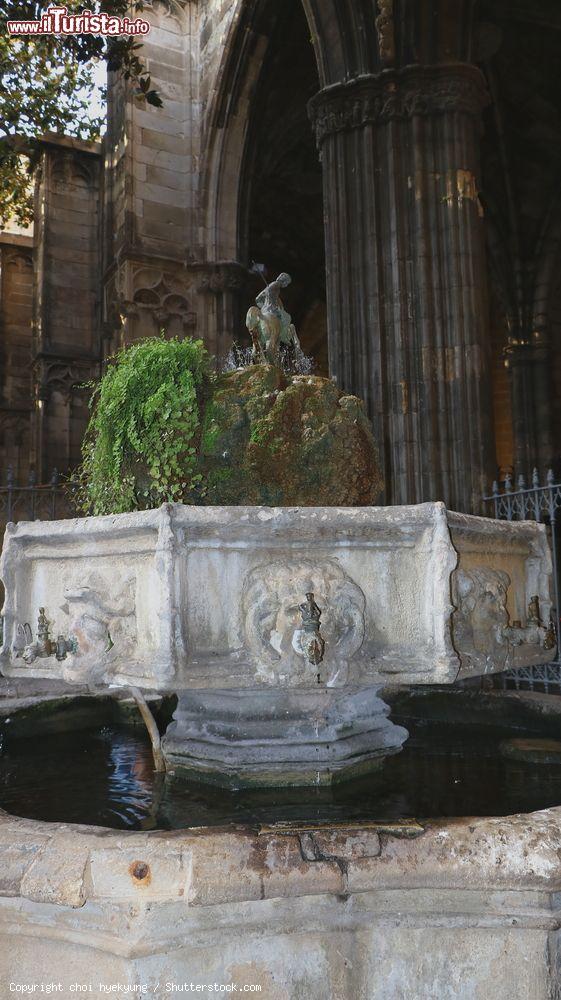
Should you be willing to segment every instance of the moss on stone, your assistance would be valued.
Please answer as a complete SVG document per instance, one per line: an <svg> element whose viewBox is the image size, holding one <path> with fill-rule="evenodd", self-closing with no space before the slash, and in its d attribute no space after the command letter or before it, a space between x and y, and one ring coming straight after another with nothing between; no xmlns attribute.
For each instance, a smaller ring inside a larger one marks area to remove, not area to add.
<svg viewBox="0 0 561 1000"><path fill-rule="evenodd" d="M258 365L247 369L226 373L219 377L204 416L199 459L204 484L204 502L210 504L237 504L351 506L375 503L382 488L377 452L371 429L362 404L356 397L344 395L331 380L313 376L287 376L271 365Z"/></svg>
<svg viewBox="0 0 561 1000"><path fill-rule="evenodd" d="M309 375L286 376L280 369L264 363L210 377L199 342L190 345L191 354L181 359L185 386L173 368L174 413L197 412L192 421L172 423L167 410L162 413L153 403L160 392L156 362L160 356L176 361L181 343L157 341L155 347L148 341L122 355L120 363L105 376L103 387L128 373L127 398L130 411L143 413L143 423L134 422L134 462L129 454L132 445L118 449L119 463L97 462L99 455L113 454L113 438L117 432L106 415L98 414L89 431L89 460L83 465L84 504L89 503L88 512L110 513L153 506L165 499L195 504L309 506L355 506L375 503L382 488L376 445L362 404L357 398L343 394L331 380ZM127 454L127 490L123 492L123 452ZM137 366L143 361L144 381L138 378ZM196 386L190 374L191 361L198 379ZM116 483L121 487L117 503Z"/></svg>

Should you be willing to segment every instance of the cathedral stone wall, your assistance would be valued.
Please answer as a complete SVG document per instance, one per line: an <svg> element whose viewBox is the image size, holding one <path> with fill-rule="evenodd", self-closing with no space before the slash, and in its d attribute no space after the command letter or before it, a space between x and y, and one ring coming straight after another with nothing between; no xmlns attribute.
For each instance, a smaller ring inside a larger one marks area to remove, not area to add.
<svg viewBox="0 0 561 1000"><path fill-rule="evenodd" d="M486 485L499 471L553 461L559 429L558 261L561 256L561 206L556 189L561 152L560 107L548 73L561 59L561 15L518 5L508 15L499 0L485 0L485 18L470 0L383 0L183 0L169 4L154 0L145 9L152 26L140 53L164 106L151 107L116 73L109 76L107 133L103 147L47 136L37 183L37 208L33 246L19 244L17 272L6 262L1 302L4 362L2 420L16 421L18 439L41 478L54 463L63 469L76 465L87 414L83 384L121 346L152 335L199 336L218 358L244 335L244 316L260 285L250 269L251 257L294 274L286 302L322 370L366 402L380 448L388 503L442 499L457 509L476 510ZM24 334L29 297L15 306L15 284L28 282L33 257L33 335ZM19 360L30 350L31 386L26 384ZM521 93L532 113L519 115Z"/></svg>
<svg viewBox="0 0 561 1000"><path fill-rule="evenodd" d="M45 139L36 190L35 226L35 277L33 361L37 403L32 446L34 464L40 477L48 476L54 467L65 470L79 462L81 440L88 419L87 392L81 386L98 375L101 346L100 302L101 245L101 151L98 143L85 143L50 134Z"/></svg>
<svg viewBox="0 0 561 1000"><path fill-rule="evenodd" d="M9 234L0 234L0 327L1 333L0 354L0 469L5 475L9 466L13 469L14 476L27 477L29 470L31 416L34 405L31 371L32 361L33 261L33 239L28 236Z"/></svg>
<svg viewBox="0 0 561 1000"><path fill-rule="evenodd" d="M231 342L235 299L243 278L237 261L235 241L221 241L217 223L210 223L212 195L204 178L220 171L214 160L222 154L215 151L210 139L217 89L225 53L225 41L238 4L176 4L172 9L155 1L149 12L152 28L143 45L143 55L152 83L164 103L160 109L138 100L117 76L111 74L109 92L109 126L106 141L106 218L112 221L106 240L104 317L112 348L164 331L169 336L200 335L215 354L226 354Z"/></svg>

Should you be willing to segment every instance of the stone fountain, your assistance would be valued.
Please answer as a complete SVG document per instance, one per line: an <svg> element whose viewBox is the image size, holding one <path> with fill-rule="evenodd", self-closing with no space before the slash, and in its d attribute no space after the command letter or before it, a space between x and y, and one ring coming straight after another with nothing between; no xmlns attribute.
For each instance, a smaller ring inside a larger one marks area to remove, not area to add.
<svg viewBox="0 0 561 1000"><path fill-rule="evenodd" d="M402 747L408 732L392 722L383 697L395 685L442 685L553 659L555 638L551 617L551 557L542 524L502 522L450 512L442 503L395 507L372 506L379 482L366 474L373 447L359 402L314 376L287 379L273 366L282 343L299 347L288 314L278 305L285 274L248 315L256 374L237 373L219 403L228 429L241 412L246 427L248 382L268 422L276 406L301 438L292 488L300 491L298 503L259 504L271 481L247 482L249 439L232 451L232 435L210 434L216 458L229 453L238 473L230 483L217 475L214 486L224 496L215 507L169 504L142 512L7 526L0 568L5 589L4 636L0 666L6 684L65 682L77 691L116 688L177 694L177 710L162 744L168 767L203 781L229 785L315 785L340 780L379 766ZM295 823L134 833L0 816L0 981L31 993L50 985L65 1000L79 993L161 995L209 988L259 992L269 1000L405 996L451 1000L462 996L546 1000L559 992L560 812L558 808L521 816L349 824ZM338 506L332 499L345 464L364 473L342 486L353 499ZM296 465L277 433L273 474ZM321 457L327 439L335 473L326 489ZM231 507L233 493L247 487L250 501ZM559 710L534 703L524 709L534 715ZM325 506L309 505L319 483ZM16 698L8 713L20 712Z"/></svg>
<svg viewBox="0 0 561 1000"><path fill-rule="evenodd" d="M321 784L357 775L399 751L408 733L391 721L380 691L392 685L453 684L456 680L544 662L554 656L555 638L551 618L551 561L544 527L534 523L505 523L449 512L441 502L414 506L189 506L169 503L155 510L58 522L8 525L0 569L6 592L1 670L6 677L53 678L90 686L117 686L178 694L177 709L162 746L169 765L202 780L238 786ZM283 273L260 293L247 318L256 367L243 374L224 424L247 425L239 415L248 379L260 395L251 407L270 422L254 426L247 448L262 452L269 476L275 477L284 460L290 482L297 464L304 497L326 480L325 468L339 455L341 477L355 483L359 466L367 486L351 487L360 503L372 493L376 469L368 476L368 457L377 453L359 401L342 394L329 380L300 376L285 384L276 377L283 349L301 350L294 326L279 297L291 278ZM286 432L271 436L271 413L279 411L301 443L297 462L286 449ZM235 456L213 424L210 439L236 464Z"/></svg>
<svg viewBox="0 0 561 1000"><path fill-rule="evenodd" d="M380 689L397 684L453 684L456 680L546 661L554 655L554 635L549 625L551 561L544 527L538 524L501 522L449 512L440 502L416 506L351 508L193 507L170 503L152 511L47 523L23 523L8 526L0 569L6 592L1 670L8 677L54 678L93 686L114 685L178 694L178 706L163 745L170 766L183 768L202 779L232 784L320 784L358 773L400 750L408 732L391 722Z"/></svg>

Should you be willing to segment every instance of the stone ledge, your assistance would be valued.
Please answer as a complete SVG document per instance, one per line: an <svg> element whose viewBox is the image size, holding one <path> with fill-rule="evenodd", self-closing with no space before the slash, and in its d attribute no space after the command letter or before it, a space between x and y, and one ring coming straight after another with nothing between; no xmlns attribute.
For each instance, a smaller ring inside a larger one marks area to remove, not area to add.
<svg viewBox="0 0 561 1000"><path fill-rule="evenodd" d="M103 148L102 142L91 140L92 141L78 139L70 136L54 132L45 132L38 140L45 145L61 147L75 151L92 154L97 156L101 155Z"/></svg>
<svg viewBox="0 0 561 1000"><path fill-rule="evenodd" d="M190 909L234 903L299 897L428 888L449 891L561 891L561 807L527 815L432 822L415 840L359 828L307 831L306 835L272 829L263 836L248 828L124 834L95 828L19 820L0 812L0 897L18 896L37 902L77 908L88 902L183 903Z"/></svg>
<svg viewBox="0 0 561 1000"><path fill-rule="evenodd" d="M33 249L34 245L34 237L29 235L14 233L7 231L0 231L0 245L24 248Z"/></svg>

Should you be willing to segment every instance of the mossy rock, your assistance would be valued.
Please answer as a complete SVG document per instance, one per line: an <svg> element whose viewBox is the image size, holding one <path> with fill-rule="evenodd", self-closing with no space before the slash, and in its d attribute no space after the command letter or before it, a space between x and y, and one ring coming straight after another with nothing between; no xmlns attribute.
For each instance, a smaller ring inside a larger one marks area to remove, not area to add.
<svg viewBox="0 0 561 1000"><path fill-rule="evenodd" d="M257 365L220 375L204 410L199 447L199 470L202 475L202 495L198 502L218 505L355 506L375 504L383 487L375 441L361 401L356 397L344 394L332 380L310 375L289 376L271 365Z"/></svg>
<svg viewBox="0 0 561 1000"><path fill-rule="evenodd" d="M201 341L160 338L145 339L119 352L94 391L94 405L84 444L84 460L75 477L73 498L79 513L99 515L154 508L165 502L214 505L355 506L376 503L382 488L376 445L361 401L340 391L332 380L309 375L289 375L267 363L214 375L210 358Z"/></svg>

